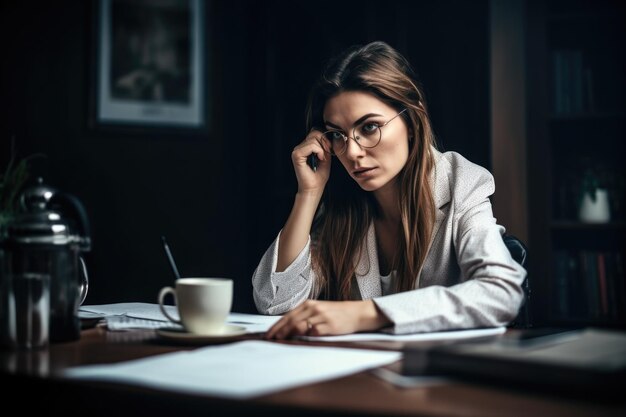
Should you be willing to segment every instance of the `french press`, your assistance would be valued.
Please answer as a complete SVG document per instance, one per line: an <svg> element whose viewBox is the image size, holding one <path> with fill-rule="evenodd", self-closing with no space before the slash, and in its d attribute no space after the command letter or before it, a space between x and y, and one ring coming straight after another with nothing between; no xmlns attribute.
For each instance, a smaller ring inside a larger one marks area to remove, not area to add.
<svg viewBox="0 0 626 417"><path fill-rule="evenodd" d="M44 274L49 276L50 305L49 320L49 334L50 342L74 341L80 337L80 322L78 316L78 307L86 297L88 280L86 268L81 254L90 249L90 237L88 220L83 204L75 197L48 186L39 178L36 185L24 190L20 197L20 212L6 227L0 239L0 279L5 281L0 284L4 288L9 288L10 284L6 282L9 277L21 274Z"/></svg>

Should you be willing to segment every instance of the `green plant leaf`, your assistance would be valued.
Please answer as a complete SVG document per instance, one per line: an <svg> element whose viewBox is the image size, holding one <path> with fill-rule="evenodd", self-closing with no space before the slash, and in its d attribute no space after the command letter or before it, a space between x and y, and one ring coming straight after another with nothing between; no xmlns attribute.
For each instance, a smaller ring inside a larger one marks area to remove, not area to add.
<svg viewBox="0 0 626 417"><path fill-rule="evenodd" d="M0 225L9 221L19 209L19 195L30 176L30 161L35 158L46 156L42 154L35 154L25 157L18 161L17 154L15 150L15 139L13 136L11 147L11 155L6 168L5 167L4 172L0 178Z"/></svg>

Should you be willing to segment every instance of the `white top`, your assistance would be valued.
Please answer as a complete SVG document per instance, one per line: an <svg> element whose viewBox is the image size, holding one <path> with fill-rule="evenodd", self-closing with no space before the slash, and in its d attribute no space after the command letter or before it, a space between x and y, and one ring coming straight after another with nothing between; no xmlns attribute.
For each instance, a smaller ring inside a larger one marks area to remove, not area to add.
<svg viewBox="0 0 626 417"><path fill-rule="evenodd" d="M396 275L396 271L394 270L395 271L391 271L389 275L383 276L380 277L381 282L382 296L392 294L392 289L391 285L394 280L395 282Z"/></svg>

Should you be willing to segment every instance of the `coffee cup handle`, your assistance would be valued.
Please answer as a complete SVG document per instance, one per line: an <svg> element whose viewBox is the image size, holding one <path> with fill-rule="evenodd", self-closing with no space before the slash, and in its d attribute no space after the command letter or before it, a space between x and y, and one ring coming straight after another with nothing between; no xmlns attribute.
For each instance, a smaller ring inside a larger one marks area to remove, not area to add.
<svg viewBox="0 0 626 417"><path fill-rule="evenodd" d="M173 322L178 324L182 324L182 322L170 316L165 308L163 303L164 299L167 294L171 293L174 298L175 305L177 304L176 293L174 288L170 287L165 287L161 289L158 298L159 306L161 311L166 318Z"/></svg>

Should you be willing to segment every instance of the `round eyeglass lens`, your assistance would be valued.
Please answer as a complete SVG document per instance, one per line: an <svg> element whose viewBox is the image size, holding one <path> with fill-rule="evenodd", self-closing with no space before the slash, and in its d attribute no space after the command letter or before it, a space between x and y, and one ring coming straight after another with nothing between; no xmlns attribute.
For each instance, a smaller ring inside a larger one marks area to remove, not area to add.
<svg viewBox="0 0 626 417"><path fill-rule="evenodd" d="M347 138L340 132L335 130L331 130L323 133L323 146L326 151L334 155L341 155L345 151Z"/></svg>
<svg viewBox="0 0 626 417"><path fill-rule="evenodd" d="M365 122L355 127L354 132L354 137L361 146L365 148L372 148L378 145L381 139L381 129L377 124L369 122Z"/></svg>

